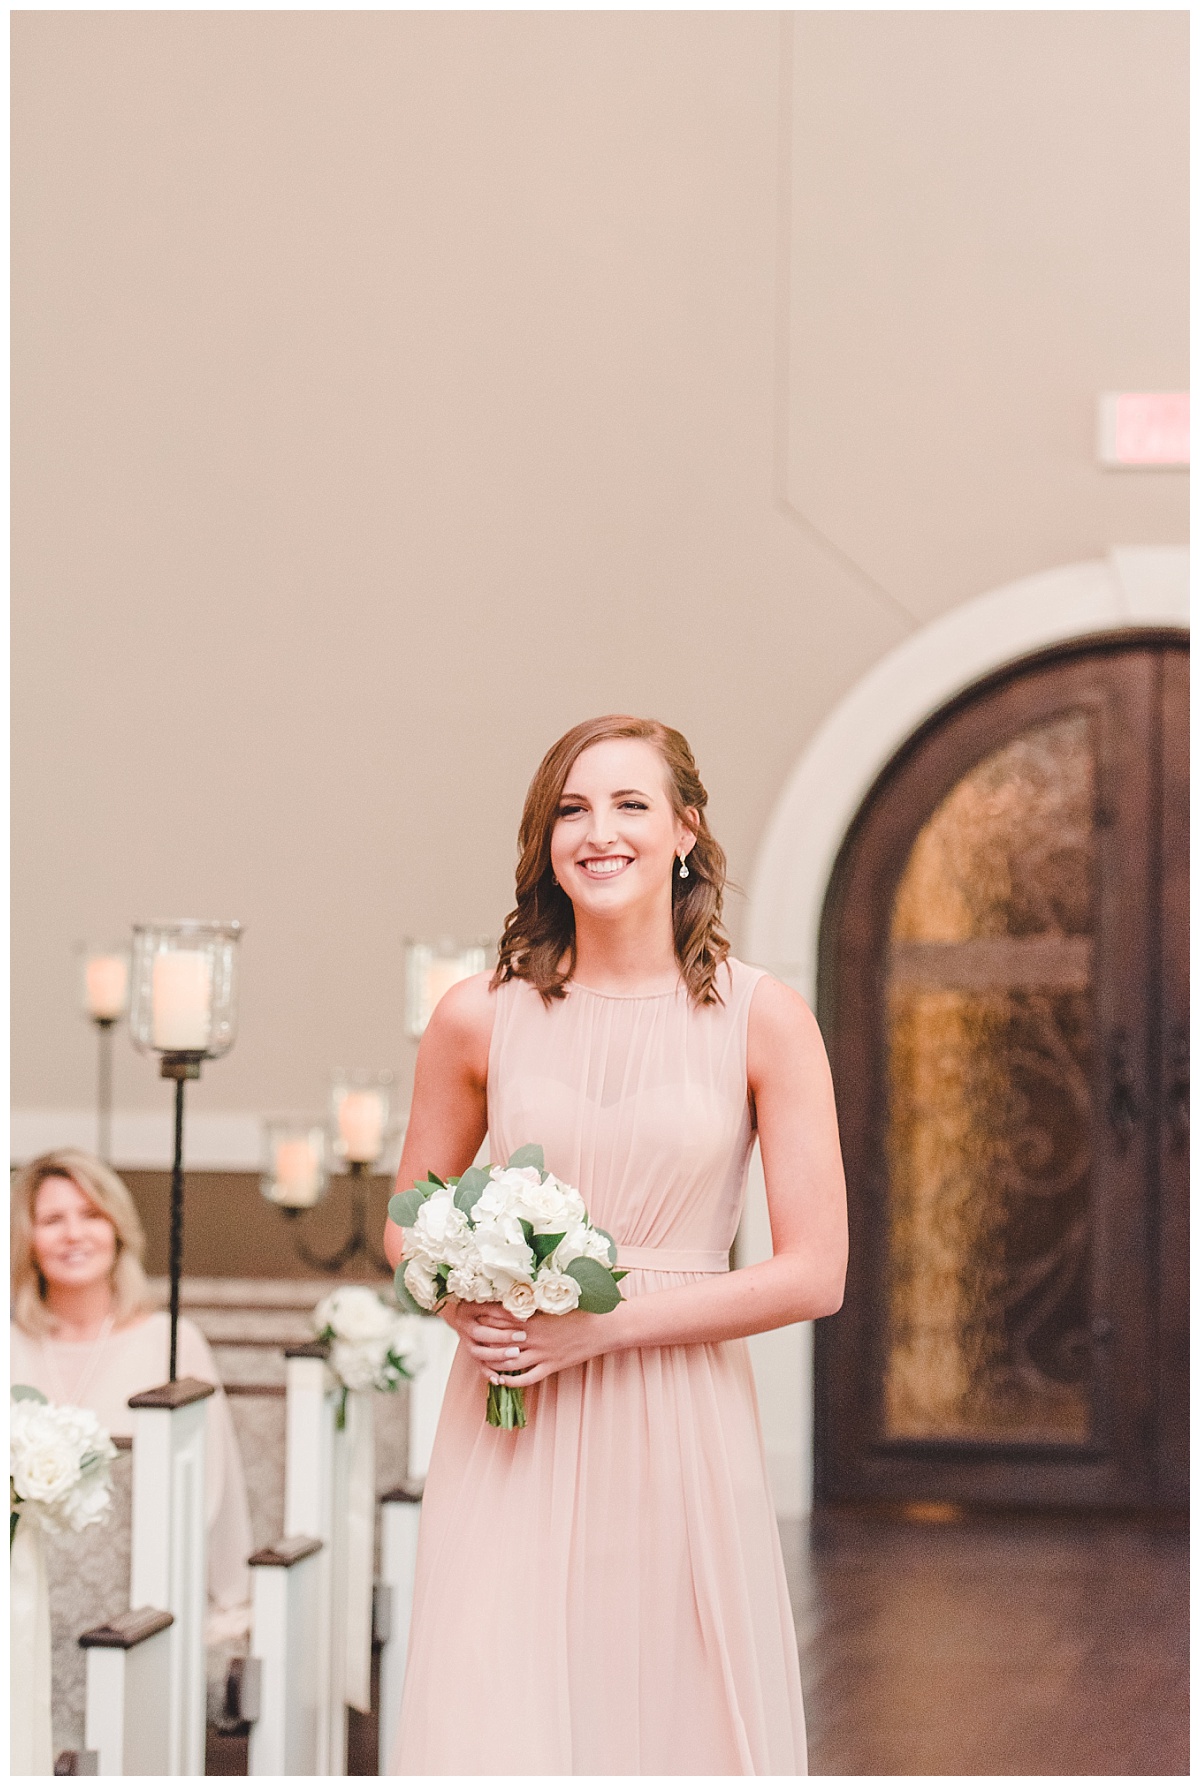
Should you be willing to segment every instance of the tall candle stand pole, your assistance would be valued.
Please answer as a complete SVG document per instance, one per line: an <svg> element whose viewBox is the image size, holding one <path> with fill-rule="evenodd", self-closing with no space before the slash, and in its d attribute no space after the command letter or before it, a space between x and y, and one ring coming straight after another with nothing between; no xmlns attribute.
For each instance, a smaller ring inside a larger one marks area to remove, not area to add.
<svg viewBox="0 0 1200 1786"><path fill-rule="evenodd" d="M97 1137L99 1158L107 1164L111 1164L112 1074L112 1033L117 1019L108 1017L93 1018L98 1032L97 1103Z"/></svg>
<svg viewBox="0 0 1200 1786"><path fill-rule="evenodd" d="M186 1080L200 1078L202 1053L178 1052L162 1054L160 1076L175 1080L173 1165L172 1169L169 1250L170 1308L169 1382L177 1381L177 1346L183 1245L184 1189L183 1155L184 1093Z"/></svg>

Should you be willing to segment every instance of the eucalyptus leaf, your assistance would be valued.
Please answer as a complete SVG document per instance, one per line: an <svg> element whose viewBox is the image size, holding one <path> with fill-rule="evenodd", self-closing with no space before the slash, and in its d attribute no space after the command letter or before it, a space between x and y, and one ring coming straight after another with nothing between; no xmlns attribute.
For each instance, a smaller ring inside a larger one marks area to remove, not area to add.
<svg viewBox="0 0 1200 1786"><path fill-rule="evenodd" d="M410 1227L414 1225L419 1211L427 1199L418 1188L414 1187L406 1192L393 1195L389 1201L388 1214L393 1223L402 1227Z"/></svg>
<svg viewBox="0 0 1200 1786"><path fill-rule="evenodd" d="M49 1399L39 1390L31 1386L18 1384L11 1387L10 1392L10 1399L17 1401L31 1401L45 1405Z"/></svg>
<svg viewBox="0 0 1200 1786"><path fill-rule="evenodd" d="M555 1249L565 1237L564 1232L554 1234L534 1234L530 1242L535 1257L540 1265Z"/></svg>
<svg viewBox="0 0 1200 1786"><path fill-rule="evenodd" d="M628 1269L618 1269L612 1271L611 1275L614 1282L618 1282L628 1275Z"/></svg>
<svg viewBox="0 0 1200 1786"><path fill-rule="evenodd" d="M404 1312L419 1315L423 1315L428 1312L416 1301L408 1290L404 1280L404 1264L396 1269L394 1280L394 1290L397 1303Z"/></svg>
<svg viewBox="0 0 1200 1786"><path fill-rule="evenodd" d="M491 1166L473 1166L462 1174L455 1192L454 1201L456 1207L465 1214L469 1215L489 1181Z"/></svg>
<svg viewBox="0 0 1200 1786"><path fill-rule="evenodd" d="M582 1257L571 1262L566 1268L566 1273L577 1280L581 1291L578 1307L585 1312L598 1313L610 1312L623 1299L611 1271L594 1259Z"/></svg>
<svg viewBox="0 0 1200 1786"><path fill-rule="evenodd" d="M427 1168L426 1179L437 1188L447 1188L444 1180Z"/></svg>
<svg viewBox="0 0 1200 1786"><path fill-rule="evenodd" d="M545 1170L544 1151L542 1146L537 1144L528 1144L515 1151L508 1162L508 1168L522 1168L533 1166L542 1174Z"/></svg>

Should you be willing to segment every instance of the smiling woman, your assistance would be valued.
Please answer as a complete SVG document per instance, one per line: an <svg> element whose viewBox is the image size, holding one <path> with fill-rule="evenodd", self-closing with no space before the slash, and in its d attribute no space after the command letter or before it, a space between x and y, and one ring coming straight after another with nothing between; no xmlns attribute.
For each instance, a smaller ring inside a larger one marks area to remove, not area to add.
<svg viewBox="0 0 1200 1786"><path fill-rule="evenodd" d="M466 1171L485 1138L499 1161L533 1144L616 1243L622 1300L606 1312L513 1315L498 1302L445 1299L439 1311L460 1336L425 1486L408 1670L393 1771L405 1774L797 1774L807 1768L796 1642L766 1472L746 1336L836 1309L846 1265L845 1198L828 1066L813 1016L796 993L733 958L719 927L726 862L705 821L706 794L685 739L660 723L611 715L576 727L549 750L530 786L521 822L517 895L494 974L461 982L439 1002L421 1045L398 1191L433 1170L444 1180ZM775 1248L773 1258L732 1274L727 1267L755 1137L761 1142ZM487 1387L501 1382L526 1391L527 1429L507 1432L484 1423ZM391 1224L384 1240L395 1263L411 1243ZM518 1660L496 1661L516 1641Z"/></svg>
<svg viewBox="0 0 1200 1786"><path fill-rule="evenodd" d="M676 983L680 975L701 1004L719 999L715 972L730 950L720 924L727 861L704 816L708 798L685 738L660 722L609 715L577 725L547 752L530 786L520 828L515 910L508 917L499 952L498 980L525 978L546 998L562 998L569 979L616 971L624 990L645 991L644 985L628 986L628 967ZM594 948L592 917L602 920L602 947ZM645 959L645 941L655 938L656 960ZM626 961L612 959L615 944Z"/></svg>

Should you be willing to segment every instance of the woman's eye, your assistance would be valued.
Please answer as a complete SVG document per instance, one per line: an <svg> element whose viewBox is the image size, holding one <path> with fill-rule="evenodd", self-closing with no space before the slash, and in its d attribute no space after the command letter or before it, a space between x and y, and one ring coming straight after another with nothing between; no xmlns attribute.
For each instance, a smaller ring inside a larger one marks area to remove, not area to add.
<svg viewBox="0 0 1200 1786"><path fill-rule="evenodd" d="M644 811L648 809L644 802L636 801L623 801L621 806L637 811Z"/></svg>
<svg viewBox="0 0 1200 1786"><path fill-rule="evenodd" d="M579 805L561 806L558 815L560 818L573 816L583 810Z"/></svg>

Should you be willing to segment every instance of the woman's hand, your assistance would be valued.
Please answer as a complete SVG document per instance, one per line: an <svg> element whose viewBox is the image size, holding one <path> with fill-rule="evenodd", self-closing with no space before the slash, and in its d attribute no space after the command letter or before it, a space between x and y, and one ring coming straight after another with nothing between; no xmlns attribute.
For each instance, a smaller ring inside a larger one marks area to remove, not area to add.
<svg viewBox="0 0 1200 1786"><path fill-rule="evenodd" d="M453 1327L488 1382L527 1387L560 1370L573 1367L604 1350L603 1337L596 1324L613 1318L575 1311L562 1315L535 1314L523 1320L513 1316L500 1305L449 1301L440 1312Z"/></svg>

